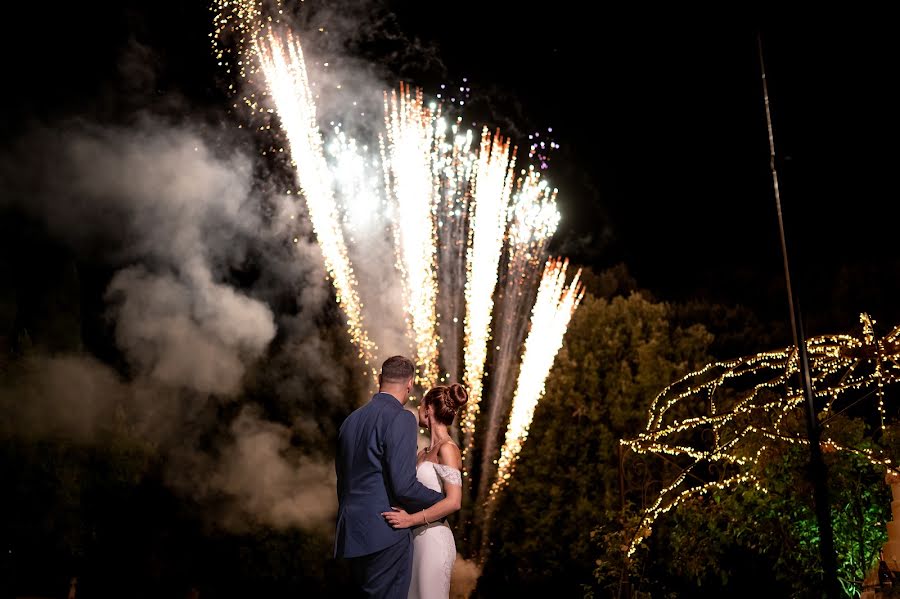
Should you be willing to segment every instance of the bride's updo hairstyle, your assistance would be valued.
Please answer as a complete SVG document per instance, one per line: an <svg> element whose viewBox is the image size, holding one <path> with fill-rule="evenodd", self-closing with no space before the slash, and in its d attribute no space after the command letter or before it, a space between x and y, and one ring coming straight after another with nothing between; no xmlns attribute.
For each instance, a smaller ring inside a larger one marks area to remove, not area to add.
<svg viewBox="0 0 900 599"><path fill-rule="evenodd" d="M468 398L468 393L462 385L458 384L453 384L449 386L437 386L429 390L425 395L423 401L424 405L431 407L435 420L447 426L452 425L454 418L459 410L466 405Z"/></svg>

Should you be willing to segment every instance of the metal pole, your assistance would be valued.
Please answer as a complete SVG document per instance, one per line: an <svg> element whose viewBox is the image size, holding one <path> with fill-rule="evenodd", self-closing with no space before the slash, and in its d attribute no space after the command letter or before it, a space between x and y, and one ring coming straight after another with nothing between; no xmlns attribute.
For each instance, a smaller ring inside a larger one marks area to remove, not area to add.
<svg viewBox="0 0 900 599"><path fill-rule="evenodd" d="M807 429L810 451L809 473L814 489L815 508L820 538L820 552L824 576L823 585L827 597L837 599L840 595L840 591L827 484L827 473L820 445L820 431L814 399L806 343L798 301L793 294L779 188L773 130L761 35L758 35L758 47L765 106L770 154L770 163L777 213L794 345L798 349L799 367L799 378L804 391L807 420Z"/></svg>

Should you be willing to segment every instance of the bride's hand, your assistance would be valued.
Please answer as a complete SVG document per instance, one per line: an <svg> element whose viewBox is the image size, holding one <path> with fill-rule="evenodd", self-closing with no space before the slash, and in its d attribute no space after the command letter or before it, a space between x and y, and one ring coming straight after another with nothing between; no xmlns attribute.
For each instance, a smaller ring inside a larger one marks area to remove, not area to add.
<svg viewBox="0 0 900 599"><path fill-rule="evenodd" d="M412 518L405 510L396 507L392 507L392 511L384 512L381 514L390 525L395 529L408 528L414 525Z"/></svg>

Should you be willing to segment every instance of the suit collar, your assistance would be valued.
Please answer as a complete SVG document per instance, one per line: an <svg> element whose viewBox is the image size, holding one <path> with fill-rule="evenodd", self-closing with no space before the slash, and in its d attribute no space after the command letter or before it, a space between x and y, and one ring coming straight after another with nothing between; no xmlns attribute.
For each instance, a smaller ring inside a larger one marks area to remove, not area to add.
<svg viewBox="0 0 900 599"><path fill-rule="evenodd" d="M398 399L391 394L382 392L378 392L373 396L373 400L382 401L392 403L402 408L403 406Z"/></svg>

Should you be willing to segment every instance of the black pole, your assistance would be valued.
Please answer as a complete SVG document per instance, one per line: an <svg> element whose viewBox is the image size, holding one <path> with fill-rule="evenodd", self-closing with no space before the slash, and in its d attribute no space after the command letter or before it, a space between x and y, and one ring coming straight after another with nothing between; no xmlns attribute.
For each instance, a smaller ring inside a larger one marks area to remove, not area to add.
<svg viewBox="0 0 900 599"><path fill-rule="evenodd" d="M840 595L840 591L827 484L827 473L820 445L820 431L812 386L806 343L798 301L793 294L777 173L773 130L761 35L757 39L765 105L770 155L770 163L777 213L794 345L798 349L799 367L799 378L804 391L807 422L807 431L810 450L809 474L814 488L815 507L820 539L820 552L824 576L823 584L826 597L837 599Z"/></svg>

